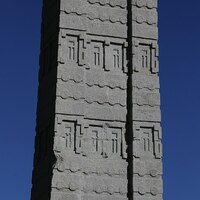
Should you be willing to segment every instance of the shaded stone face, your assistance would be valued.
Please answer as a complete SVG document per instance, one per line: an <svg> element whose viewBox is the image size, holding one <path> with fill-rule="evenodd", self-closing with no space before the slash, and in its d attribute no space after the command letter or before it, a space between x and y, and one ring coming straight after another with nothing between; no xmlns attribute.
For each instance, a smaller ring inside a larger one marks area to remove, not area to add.
<svg viewBox="0 0 200 200"><path fill-rule="evenodd" d="M43 6L40 62L35 150L31 200L146 200L162 200L162 146L161 142L162 136L161 128L159 80L157 10L157 0L59 0L43 0Z"/></svg>

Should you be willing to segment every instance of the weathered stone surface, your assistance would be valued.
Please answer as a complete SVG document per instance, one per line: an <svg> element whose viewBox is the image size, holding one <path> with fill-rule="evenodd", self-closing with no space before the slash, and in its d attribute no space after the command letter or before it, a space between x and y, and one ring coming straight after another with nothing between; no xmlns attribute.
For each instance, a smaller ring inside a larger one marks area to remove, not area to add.
<svg viewBox="0 0 200 200"><path fill-rule="evenodd" d="M155 9L154 10L150 10L142 9L143 10L136 8L138 9L133 9L133 21L134 21L140 24L145 23L149 25L157 25L157 13Z"/></svg>
<svg viewBox="0 0 200 200"><path fill-rule="evenodd" d="M126 120L126 115L127 111L125 109L119 108L121 107L114 109L116 108L110 108L110 106L92 105L90 106L86 106L85 118L90 119L108 120L115 121L120 121L125 122Z"/></svg>
<svg viewBox="0 0 200 200"><path fill-rule="evenodd" d="M160 106L160 95L159 93L149 92L135 91L133 95L133 103L138 105L139 106L145 106L149 105L151 107L156 106Z"/></svg>
<svg viewBox="0 0 200 200"><path fill-rule="evenodd" d="M147 193L151 193L154 196L161 194L162 194L162 181L158 179L152 178L136 177L135 175L134 180L135 180L135 184L133 185L134 189L133 190L134 192L138 192L141 195L143 195Z"/></svg>
<svg viewBox="0 0 200 200"><path fill-rule="evenodd" d="M62 98L63 99L69 99L80 100L82 99L86 101L84 102L91 104L95 102L95 103L99 104L104 105L104 104L113 106L118 105L122 107L125 107L126 103L126 92L125 90L121 91L120 89L111 89L107 87L101 88L97 86L89 87L81 84L77 84L75 85L72 83L58 83L57 88L57 96Z"/></svg>
<svg viewBox="0 0 200 200"><path fill-rule="evenodd" d="M157 200L162 200L163 199L162 195L159 194L155 196L151 194L148 194L142 195L138 193L134 193L133 197L134 196L133 198L137 200L152 200L150 199Z"/></svg>
<svg viewBox="0 0 200 200"><path fill-rule="evenodd" d="M157 0L59 0L44 0L43 5L39 81L34 163L31 200L126 200L130 199L139 200L162 200L162 137L160 105L159 62Z"/></svg>
<svg viewBox="0 0 200 200"><path fill-rule="evenodd" d="M152 177L157 177L162 175L162 164L160 160L156 160L156 161L149 159L151 160L135 159L133 163L134 163L134 173L137 174L142 177L146 175L150 175Z"/></svg>
<svg viewBox="0 0 200 200"><path fill-rule="evenodd" d="M133 116L136 121L145 121L160 122L161 120L160 108L159 107L155 108L153 106L153 108L149 106L143 106L133 105Z"/></svg>
<svg viewBox="0 0 200 200"><path fill-rule="evenodd" d="M94 176L90 175L90 176L85 175L81 175L74 173L68 173L54 172L54 177L52 183L52 187L58 190L64 190L69 191L67 190L74 191L81 191L85 193L94 193L99 194L106 193L111 195L115 194L119 194L121 196L125 196L127 192L127 188L123 186L127 186L127 180L125 179L117 178L118 181L115 181L115 178L105 177L102 176L103 172L98 175L99 176Z"/></svg>
<svg viewBox="0 0 200 200"><path fill-rule="evenodd" d="M72 155L67 152L64 153L62 153L62 156L57 157L57 162L55 166L55 169L60 172L64 172L68 173L70 172L74 173L81 172L78 174L87 175L97 175L101 174L106 176L107 175L112 177L119 176L124 179L127 174L127 164L123 159L121 162L117 162L111 154L107 156L111 159L104 161L106 162L102 163L102 159L97 159L91 156L86 158L80 158L80 156L74 155ZM64 148L61 150L64 151ZM69 161L71 162L69 164L68 160ZM111 164L112 162L112 166L110 166Z"/></svg>
<svg viewBox="0 0 200 200"><path fill-rule="evenodd" d="M149 90L156 90L156 89L158 90L160 88L159 79L157 76L147 76L142 74L138 74L134 73L132 77L133 81L133 86L138 88L141 89L145 88Z"/></svg>
<svg viewBox="0 0 200 200"><path fill-rule="evenodd" d="M134 31L133 32L133 37L146 38L150 39L154 39L157 40L158 38L158 28L156 27L144 24L140 24L136 23L133 20L132 26Z"/></svg>

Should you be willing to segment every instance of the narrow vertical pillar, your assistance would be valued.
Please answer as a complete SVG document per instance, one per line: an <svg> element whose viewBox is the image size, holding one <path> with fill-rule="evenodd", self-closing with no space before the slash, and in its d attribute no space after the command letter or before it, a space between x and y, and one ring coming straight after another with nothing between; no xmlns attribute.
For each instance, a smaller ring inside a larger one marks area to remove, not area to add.
<svg viewBox="0 0 200 200"><path fill-rule="evenodd" d="M162 144L161 145L162 133L160 124L161 120L160 107L159 79L158 74L159 70L158 59L158 29L157 0L132 0L132 72L132 102L133 138L133 200L161 200L162 198Z"/></svg>

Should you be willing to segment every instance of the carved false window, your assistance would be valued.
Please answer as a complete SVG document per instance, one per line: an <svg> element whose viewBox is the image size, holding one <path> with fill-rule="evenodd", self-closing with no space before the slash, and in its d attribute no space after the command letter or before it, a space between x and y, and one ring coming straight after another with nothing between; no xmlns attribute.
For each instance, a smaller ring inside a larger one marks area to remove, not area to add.
<svg viewBox="0 0 200 200"><path fill-rule="evenodd" d="M94 47L94 65L96 66L100 66L100 47Z"/></svg>
<svg viewBox="0 0 200 200"><path fill-rule="evenodd" d="M58 151L62 151L62 150L70 153L74 152L79 154L81 152L82 142L81 143L82 136L81 132L82 128L82 124L79 123L75 120L71 121L71 117L70 117L63 119L61 117L57 117L57 123L56 132L58 133L56 137L57 139L55 146L55 150Z"/></svg>
<svg viewBox="0 0 200 200"><path fill-rule="evenodd" d="M134 66L134 70L138 72L143 72L141 73L149 74L154 73L152 74L158 73L159 68L158 63L158 47L156 43L141 43L137 41L134 42L133 50Z"/></svg>
<svg viewBox="0 0 200 200"><path fill-rule="evenodd" d="M144 153L153 154L153 140L152 129L148 129L144 130L142 138L142 148Z"/></svg>
<svg viewBox="0 0 200 200"><path fill-rule="evenodd" d="M156 158L158 159L162 157L162 143L161 145L162 132L161 127L156 127L154 130L154 153Z"/></svg>
<svg viewBox="0 0 200 200"><path fill-rule="evenodd" d="M91 54L92 61L92 65L95 67L99 68L103 68L103 43L95 42L93 42L91 43L92 47L92 53L91 51L92 55Z"/></svg>
<svg viewBox="0 0 200 200"><path fill-rule="evenodd" d="M118 45L112 45L112 68L115 70L122 70L122 46Z"/></svg>
<svg viewBox="0 0 200 200"><path fill-rule="evenodd" d="M77 62L78 60L78 41L77 37L68 36L70 37L68 37L67 46L67 55L68 61L73 62Z"/></svg>
<svg viewBox="0 0 200 200"><path fill-rule="evenodd" d="M122 146L121 133L121 129L117 128L110 128L109 127L108 132L110 135L110 145L109 143L110 149L110 153L114 155L121 155L122 153Z"/></svg>
<svg viewBox="0 0 200 200"><path fill-rule="evenodd" d="M133 152L134 156L139 157L143 156L154 157L158 159L162 157L162 147L161 142L162 134L160 126L150 127L146 126L148 127L136 127L134 131L134 150Z"/></svg>
<svg viewBox="0 0 200 200"><path fill-rule="evenodd" d="M118 134L116 133L112 133L112 153L116 153L117 154L119 150L118 141Z"/></svg>
<svg viewBox="0 0 200 200"><path fill-rule="evenodd" d="M92 127L91 134L92 144L93 152L95 152L99 154L102 154L103 150L103 143L104 143L103 139L103 135L101 131L101 128L97 127L93 128Z"/></svg>
<svg viewBox="0 0 200 200"><path fill-rule="evenodd" d="M75 42L73 41L69 41L68 51L69 55L67 56L69 56L69 60L71 61L75 61Z"/></svg>
<svg viewBox="0 0 200 200"><path fill-rule="evenodd" d="M140 47L140 58L139 62L141 63L139 63L143 71L144 70L150 71L150 69L151 65L150 67L151 62L150 47L148 46L144 46L144 45Z"/></svg>
<svg viewBox="0 0 200 200"><path fill-rule="evenodd" d="M73 142L73 138L72 134L71 127L66 127L66 133L65 131L66 137L66 147L68 148L72 148Z"/></svg>
<svg viewBox="0 0 200 200"><path fill-rule="evenodd" d="M63 122L63 130L62 137L63 145L62 145L65 149L72 150L72 152L75 148L75 139L76 135L75 130L75 123L73 122Z"/></svg>
<svg viewBox="0 0 200 200"><path fill-rule="evenodd" d="M113 52L113 67L119 69L120 65L120 57L119 50L118 49L114 49Z"/></svg>
<svg viewBox="0 0 200 200"><path fill-rule="evenodd" d="M98 152L99 150L99 135L97 131L93 131L92 143L94 148L94 151Z"/></svg>
<svg viewBox="0 0 200 200"><path fill-rule="evenodd" d="M127 61L126 56L127 58L126 51L127 53L126 47L127 49L127 44L126 42L119 44L121 43L110 43L110 41L109 40L105 40L105 70L108 71L126 72L125 73L127 72Z"/></svg>
<svg viewBox="0 0 200 200"><path fill-rule="evenodd" d="M110 156L115 156L119 157L120 156L124 157L126 156L125 153L126 150L124 144L125 146L125 137L123 140L124 134L122 128L118 127L109 127L105 125L99 126L98 126L92 125L94 126L89 126L88 133L88 138L90 142L91 143L85 144L88 151L89 152L103 157L106 158Z"/></svg>

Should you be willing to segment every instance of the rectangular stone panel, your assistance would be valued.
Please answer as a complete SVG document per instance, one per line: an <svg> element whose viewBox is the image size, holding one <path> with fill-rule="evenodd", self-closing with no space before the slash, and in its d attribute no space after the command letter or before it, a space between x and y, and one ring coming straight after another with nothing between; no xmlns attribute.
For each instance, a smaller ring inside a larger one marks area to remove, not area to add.
<svg viewBox="0 0 200 200"><path fill-rule="evenodd" d="M139 121L156 122L160 122L161 120L160 108L159 107L155 108L152 108L148 106L142 107L137 105L133 105L133 116L135 121Z"/></svg>
<svg viewBox="0 0 200 200"><path fill-rule="evenodd" d="M132 25L134 32L133 30L133 35L132 35L133 37L144 38L152 39L157 40L158 38L158 28L153 26L137 24L138 23L133 22Z"/></svg>
<svg viewBox="0 0 200 200"><path fill-rule="evenodd" d="M146 160L148 159L134 159L133 164L134 162L134 174L137 174L142 177L146 175L150 175L152 177L160 177L162 174L162 164L161 160L156 160L152 159Z"/></svg>
<svg viewBox="0 0 200 200"><path fill-rule="evenodd" d="M158 123L144 122L136 122L136 121L132 124L134 124L133 129L133 155L138 158L143 158L152 160L153 159L161 159L162 157L162 147L161 143L162 135L162 131L160 126Z"/></svg>
<svg viewBox="0 0 200 200"><path fill-rule="evenodd" d="M133 104L135 104L139 106L147 106L147 105L151 107L158 106L160 106L160 95L157 91L156 93L154 92L141 90L135 89L133 95Z"/></svg>
<svg viewBox="0 0 200 200"><path fill-rule="evenodd" d="M158 90L160 88L159 77L157 76L149 76L142 74L137 73L133 73L132 77L133 83L133 87L138 87L136 88L141 89L145 88L151 90Z"/></svg>
<svg viewBox="0 0 200 200"><path fill-rule="evenodd" d="M81 84L68 83L60 81L57 86L57 96L62 98L63 99L70 99L79 100L83 99L85 102L90 104L92 103L96 103L101 105L105 105L116 106L125 107L126 105L126 92L127 91L116 88L117 89L111 89L107 87L102 88L98 86L89 87L85 85Z"/></svg>

